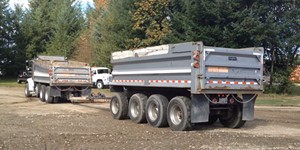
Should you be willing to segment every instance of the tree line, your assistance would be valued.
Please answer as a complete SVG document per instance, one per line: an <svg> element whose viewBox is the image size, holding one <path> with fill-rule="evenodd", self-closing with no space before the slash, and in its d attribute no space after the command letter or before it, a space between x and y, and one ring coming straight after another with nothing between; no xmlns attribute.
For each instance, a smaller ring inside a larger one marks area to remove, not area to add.
<svg viewBox="0 0 300 150"><path fill-rule="evenodd" d="M300 1L294 0L182 0L108 0L107 4L96 8L91 7L83 14L80 5L73 0L30 0L30 9L24 10L18 7L14 10L9 9L6 0L2 0L1 7L2 14L1 18L0 59L1 71L12 75L16 70L21 68L25 59L29 59L41 54L50 55L62 55L72 59L86 61L93 65L110 67L110 54L114 51L164 44L194 41L203 41L205 45L213 46L239 48L246 47L263 47L265 51L266 74L270 76L270 84L279 82L278 91L284 92L291 83L288 79L291 71L299 62L298 55L300 43Z"/></svg>

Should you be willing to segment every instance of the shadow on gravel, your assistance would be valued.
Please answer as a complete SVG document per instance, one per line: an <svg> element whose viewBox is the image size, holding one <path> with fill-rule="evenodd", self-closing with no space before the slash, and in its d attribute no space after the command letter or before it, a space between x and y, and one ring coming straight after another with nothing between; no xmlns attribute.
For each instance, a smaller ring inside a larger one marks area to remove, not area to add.
<svg viewBox="0 0 300 150"><path fill-rule="evenodd" d="M237 130L251 130L256 128L260 126L268 126L269 122L267 120L259 119L253 119L255 120L246 122L244 126L240 128L236 129ZM193 130L194 131L201 131L210 130L214 130L222 128L226 128L218 121L215 124L211 125L210 125L206 123L199 123L194 125Z"/></svg>
<svg viewBox="0 0 300 150"><path fill-rule="evenodd" d="M83 107L95 109L101 109L99 110L109 111L109 108L98 106L100 105L94 105L97 106L97 107L85 105L83 105L88 103L73 103L74 105L78 105ZM98 103L89 103L92 104L100 104Z"/></svg>

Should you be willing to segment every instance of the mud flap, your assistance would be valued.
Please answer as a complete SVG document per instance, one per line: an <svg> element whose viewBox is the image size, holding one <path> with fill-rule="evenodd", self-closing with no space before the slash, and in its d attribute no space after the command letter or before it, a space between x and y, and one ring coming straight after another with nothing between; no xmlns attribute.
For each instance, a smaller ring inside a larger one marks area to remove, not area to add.
<svg viewBox="0 0 300 150"><path fill-rule="evenodd" d="M51 86L50 89L50 96L57 97L61 97L61 91L59 90L55 87Z"/></svg>
<svg viewBox="0 0 300 150"><path fill-rule="evenodd" d="M255 105L256 96L254 95L252 94L245 94L241 95L243 96L243 101L245 101L245 102L250 100L251 98L252 100L250 102L246 103L243 104L243 113L242 120L253 120L254 118L254 103ZM254 98L253 96L254 96L255 96Z"/></svg>
<svg viewBox="0 0 300 150"><path fill-rule="evenodd" d="M192 98L191 115L191 122L194 123L208 122L209 118L209 101L203 96L205 95L199 94L192 94Z"/></svg>

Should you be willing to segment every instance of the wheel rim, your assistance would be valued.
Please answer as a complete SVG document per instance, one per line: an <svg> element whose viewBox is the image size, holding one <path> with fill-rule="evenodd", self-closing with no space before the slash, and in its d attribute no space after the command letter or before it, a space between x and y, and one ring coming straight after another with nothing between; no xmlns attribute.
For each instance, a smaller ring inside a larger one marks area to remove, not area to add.
<svg viewBox="0 0 300 150"><path fill-rule="evenodd" d="M119 110L119 102L117 100L113 99L112 100L111 110L113 114L117 114Z"/></svg>
<svg viewBox="0 0 300 150"><path fill-rule="evenodd" d="M148 113L150 120L154 121L155 120L158 118L158 113L159 109L158 111L158 105L154 102L152 102L149 106Z"/></svg>
<svg viewBox="0 0 300 150"><path fill-rule="evenodd" d="M101 89L103 87L102 84L103 83L98 82L97 84L97 88Z"/></svg>
<svg viewBox="0 0 300 150"><path fill-rule="evenodd" d="M28 95L27 85L25 88L25 92L24 90L26 96L27 95Z"/></svg>
<svg viewBox="0 0 300 150"><path fill-rule="evenodd" d="M35 93L39 94L38 91L39 93L38 89L38 86L36 86L35 89Z"/></svg>
<svg viewBox="0 0 300 150"><path fill-rule="evenodd" d="M40 95L39 93L41 100L43 96L43 94L42 89L41 91L40 89Z"/></svg>
<svg viewBox="0 0 300 150"><path fill-rule="evenodd" d="M48 96L48 92L45 92L45 100L48 101L49 97Z"/></svg>
<svg viewBox="0 0 300 150"><path fill-rule="evenodd" d="M130 106L130 110L132 117L136 118L139 114L140 110L140 108L139 104L135 101L133 102L132 102Z"/></svg>
<svg viewBox="0 0 300 150"><path fill-rule="evenodd" d="M173 124L176 125L180 124L182 122L183 114L183 113L181 109L178 105L174 105L170 110L170 118Z"/></svg>

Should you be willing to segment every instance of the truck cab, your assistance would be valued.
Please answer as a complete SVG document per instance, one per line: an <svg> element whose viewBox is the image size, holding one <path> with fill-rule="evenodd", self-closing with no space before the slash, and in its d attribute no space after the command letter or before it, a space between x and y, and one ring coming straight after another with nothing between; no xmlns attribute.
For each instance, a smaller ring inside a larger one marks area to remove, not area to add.
<svg viewBox="0 0 300 150"><path fill-rule="evenodd" d="M111 81L108 79L112 78L111 72L109 68L103 67L92 67L93 76L92 77L93 85L98 88L101 89L102 89L107 86L108 86L109 81Z"/></svg>

